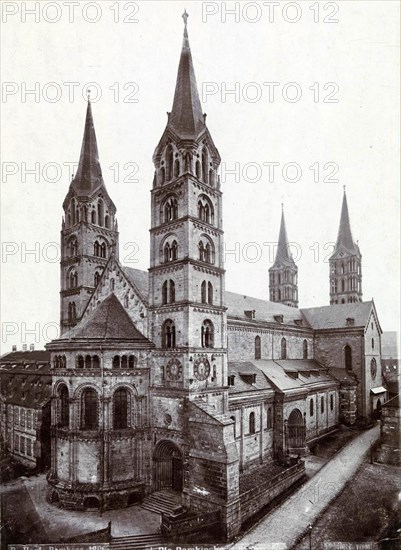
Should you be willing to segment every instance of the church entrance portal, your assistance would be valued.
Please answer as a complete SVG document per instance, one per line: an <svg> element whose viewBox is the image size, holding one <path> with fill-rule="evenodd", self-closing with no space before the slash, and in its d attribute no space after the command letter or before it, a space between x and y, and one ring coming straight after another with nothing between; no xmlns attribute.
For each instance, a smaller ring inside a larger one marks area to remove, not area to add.
<svg viewBox="0 0 401 550"><path fill-rule="evenodd" d="M180 451L176 445L170 441L165 440L158 443L154 452L153 467L154 491L159 491L165 489L170 489L181 492L183 488L183 475L182 456Z"/></svg>
<svg viewBox="0 0 401 550"><path fill-rule="evenodd" d="M302 453L305 449L305 445L306 429L301 411L298 409L294 409L289 416L287 426L288 430L287 447L290 452Z"/></svg>

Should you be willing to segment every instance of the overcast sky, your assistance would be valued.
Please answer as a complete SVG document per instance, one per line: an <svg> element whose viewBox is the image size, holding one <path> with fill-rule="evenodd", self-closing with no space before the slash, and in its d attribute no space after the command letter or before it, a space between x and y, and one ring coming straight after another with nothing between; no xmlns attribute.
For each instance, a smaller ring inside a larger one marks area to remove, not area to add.
<svg viewBox="0 0 401 550"><path fill-rule="evenodd" d="M79 160L86 106L86 88L92 88L93 113L104 180L117 209L120 234L120 258L125 265L147 270L149 262L150 192L153 176L152 155L164 129L172 103L182 39L184 7L189 12L188 29L198 86L209 129L222 157L221 172L225 236L226 254L226 289L268 299L269 244L278 238L281 208L284 203L288 234L298 266L300 307L329 305L329 268L327 260L337 236L344 184L347 192L353 236L362 251L363 299L374 298L383 330L399 330L399 212L399 2L359 1L341 2L281 2L278 7L266 2L81 2L77 7L68 2L40 2L35 14L23 13L23 6L33 10L35 2L3 2L2 186L2 353L11 350L11 345L35 342L37 348L56 335L59 318L59 243L63 200L68 190L73 163Z"/></svg>

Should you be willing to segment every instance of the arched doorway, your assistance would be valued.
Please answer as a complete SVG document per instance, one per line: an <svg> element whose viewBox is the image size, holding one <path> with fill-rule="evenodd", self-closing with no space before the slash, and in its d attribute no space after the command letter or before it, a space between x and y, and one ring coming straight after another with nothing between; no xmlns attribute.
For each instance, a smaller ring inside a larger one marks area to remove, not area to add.
<svg viewBox="0 0 401 550"><path fill-rule="evenodd" d="M153 461L153 470L154 490L157 491L165 489L170 489L181 492L183 488L183 477L182 456L178 447L171 441L164 440L158 443L154 452Z"/></svg>
<svg viewBox="0 0 401 550"><path fill-rule="evenodd" d="M305 445L306 429L303 417L301 411L298 409L294 409L291 413L288 419L287 426L287 447L290 452L295 452L299 453L305 449Z"/></svg>
<svg viewBox="0 0 401 550"><path fill-rule="evenodd" d="M381 399L378 399L376 406L376 418L380 420L382 415L382 406Z"/></svg>

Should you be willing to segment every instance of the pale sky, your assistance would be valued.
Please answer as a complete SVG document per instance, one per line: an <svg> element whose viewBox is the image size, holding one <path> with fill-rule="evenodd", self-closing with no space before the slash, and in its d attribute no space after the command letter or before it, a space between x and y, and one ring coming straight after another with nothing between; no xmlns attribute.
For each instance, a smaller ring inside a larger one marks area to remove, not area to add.
<svg viewBox="0 0 401 550"><path fill-rule="evenodd" d="M36 14L23 14L23 3L3 2L2 65L3 90L2 103L2 353L34 342L37 349L56 336L59 319L59 245L63 200L68 190L72 170L67 163L78 162L84 125L86 88L92 88L92 105L103 177L116 207L120 233L120 258L125 265L146 270L149 262L150 192L153 176L152 155L164 129L172 103L182 39L184 7L189 12L188 29L198 86L209 129L222 157L221 171L226 249L237 253L226 255L226 290L268 299L268 269L273 261L267 244L277 241L282 203L285 209L288 235L299 267L299 307L329 305L329 268L327 260L337 236L343 190L346 185L352 232L362 251L363 298L374 298L383 330L399 330L399 231L399 1L282 2L273 9L267 2L81 2L74 9L69 2L41 2ZM280 163L271 176L269 163ZM27 2L26 9L34 9L35 2ZM238 5L236 14L224 13Z"/></svg>

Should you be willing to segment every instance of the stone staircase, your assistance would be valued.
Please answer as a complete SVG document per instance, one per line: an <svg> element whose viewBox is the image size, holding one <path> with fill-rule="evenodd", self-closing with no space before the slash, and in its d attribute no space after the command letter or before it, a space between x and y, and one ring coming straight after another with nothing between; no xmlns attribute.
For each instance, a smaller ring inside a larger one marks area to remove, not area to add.
<svg viewBox="0 0 401 550"><path fill-rule="evenodd" d="M159 533L154 533L152 534L148 534L131 536L119 537L113 537L110 546L110 550L149 550L152 548L157 549L164 544L162 537Z"/></svg>
<svg viewBox="0 0 401 550"><path fill-rule="evenodd" d="M173 514L174 510L181 506L181 493L176 492L167 490L157 492L153 493L145 498L142 502L141 506L148 510L159 514L163 513L167 515Z"/></svg>

